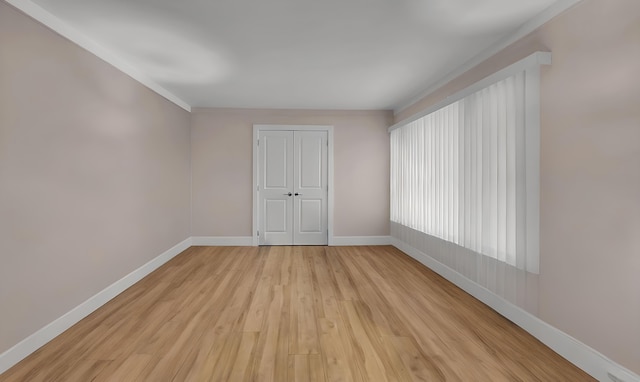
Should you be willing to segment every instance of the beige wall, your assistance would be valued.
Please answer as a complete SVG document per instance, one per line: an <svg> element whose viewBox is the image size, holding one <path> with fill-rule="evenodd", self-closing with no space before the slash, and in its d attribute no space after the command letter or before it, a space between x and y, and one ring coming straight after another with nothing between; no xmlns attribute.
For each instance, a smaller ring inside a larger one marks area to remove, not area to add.
<svg viewBox="0 0 640 382"><path fill-rule="evenodd" d="M15 10L4 2L0 2L0 347L1 353L119 279L189 236L189 114L92 55Z"/></svg>
<svg viewBox="0 0 640 382"><path fill-rule="evenodd" d="M389 149L386 128L391 122L389 112L246 110L196 110L192 116L98 59L0 1L0 313L0 353L189 235L189 167L192 160L193 207L193 236L251 236L251 136L253 124L318 124L335 126L335 235L340 236L389 235ZM552 50L554 65L543 70L542 92L541 227L541 268L538 306L541 318L640 374L640 147L640 2L633 0L586 0L395 117L400 120L535 50Z"/></svg>
<svg viewBox="0 0 640 382"><path fill-rule="evenodd" d="M252 138L253 124L289 124L334 125L334 232L335 236L366 236L389 235L389 137L386 129L391 123L392 116L390 112L380 111L325 111L279 110L215 109L196 109L192 114L192 174L193 202L192 235L197 236L252 236Z"/></svg>
<svg viewBox="0 0 640 382"><path fill-rule="evenodd" d="M636 373L640 373L640 80L640 3L636 0L585 0L528 36L457 79L436 93L395 117L398 121L504 66L537 50L547 50L553 52L553 65L543 69L541 95L542 106L541 147L541 264L539 283L539 314L542 319L587 344Z"/></svg>

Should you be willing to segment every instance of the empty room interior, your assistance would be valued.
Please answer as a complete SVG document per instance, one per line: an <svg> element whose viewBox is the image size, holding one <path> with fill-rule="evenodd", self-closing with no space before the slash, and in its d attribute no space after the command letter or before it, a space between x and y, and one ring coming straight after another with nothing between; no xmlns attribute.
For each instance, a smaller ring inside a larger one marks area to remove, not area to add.
<svg viewBox="0 0 640 382"><path fill-rule="evenodd" d="M640 2L636 0L329 0L141 1L109 0L1 0L0 5L0 381L640 381Z"/></svg>

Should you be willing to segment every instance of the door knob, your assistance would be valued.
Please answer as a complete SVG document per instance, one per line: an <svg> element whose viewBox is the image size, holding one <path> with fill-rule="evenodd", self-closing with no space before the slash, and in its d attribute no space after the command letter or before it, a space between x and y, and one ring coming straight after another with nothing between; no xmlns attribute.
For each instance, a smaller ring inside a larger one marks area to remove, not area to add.
<svg viewBox="0 0 640 382"><path fill-rule="evenodd" d="M283 195L288 196L292 196L292 193L291 192L287 193L283 194Z"/></svg>
<svg viewBox="0 0 640 382"><path fill-rule="evenodd" d="M293 195L298 196L303 194L301 193L297 193L297 192Z"/></svg>

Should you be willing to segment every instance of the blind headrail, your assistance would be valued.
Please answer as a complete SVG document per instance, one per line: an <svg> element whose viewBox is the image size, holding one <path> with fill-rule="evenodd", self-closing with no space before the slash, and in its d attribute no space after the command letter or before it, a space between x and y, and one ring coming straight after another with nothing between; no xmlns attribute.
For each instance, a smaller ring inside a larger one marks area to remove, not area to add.
<svg viewBox="0 0 640 382"><path fill-rule="evenodd" d="M551 64L552 55L551 52L546 52L538 51L492 74L469 86L447 97L441 101L413 115L394 124L388 128L389 132L406 125L438 110L462 99L497 82L514 75L519 72L538 66Z"/></svg>

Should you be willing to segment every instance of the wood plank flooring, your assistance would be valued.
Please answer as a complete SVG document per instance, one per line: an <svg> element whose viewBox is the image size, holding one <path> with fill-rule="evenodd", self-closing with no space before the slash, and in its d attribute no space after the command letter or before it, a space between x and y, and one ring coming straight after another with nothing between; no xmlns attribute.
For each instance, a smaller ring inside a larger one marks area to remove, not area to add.
<svg viewBox="0 0 640 382"><path fill-rule="evenodd" d="M0 381L294 381L588 381L594 380L497 313L393 247L193 247L181 254L0 376Z"/></svg>

